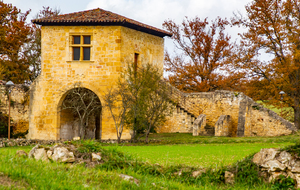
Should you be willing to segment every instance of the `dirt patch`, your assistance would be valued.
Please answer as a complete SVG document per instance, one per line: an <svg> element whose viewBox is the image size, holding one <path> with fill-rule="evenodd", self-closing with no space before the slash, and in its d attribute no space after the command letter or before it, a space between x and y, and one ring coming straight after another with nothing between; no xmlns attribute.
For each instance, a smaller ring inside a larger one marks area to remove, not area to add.
<svg viewBox="0 0 300 190"><path fill-rule="evenodd" d="M26 182L22 181L19 181L13 180L7 176L3 174L0 173L0 182L1 186L12 187L16 188L17 189L27 189L28 185L29 186Z"/></svg>

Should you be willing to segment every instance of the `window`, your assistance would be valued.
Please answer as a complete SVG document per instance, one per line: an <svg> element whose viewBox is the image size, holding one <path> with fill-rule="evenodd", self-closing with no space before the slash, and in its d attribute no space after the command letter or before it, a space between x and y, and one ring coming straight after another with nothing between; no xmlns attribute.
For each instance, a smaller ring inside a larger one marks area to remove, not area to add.
<svg viewBox="0 0 300 190"><path fill-rule="evenodd" d="M136 53L134 55L134 71L137 72L138 64L138 59L139 55L140 54Z"/></svg>
<svg viewBox="0 0 300 190"><path fill-rule="evenodd" d="M72 51L73 51L72 56L73 60L83 61L87 61L90 60L91 48L91 36L89 35L73 35L72 38L72 45L71 43Z"/></svg>

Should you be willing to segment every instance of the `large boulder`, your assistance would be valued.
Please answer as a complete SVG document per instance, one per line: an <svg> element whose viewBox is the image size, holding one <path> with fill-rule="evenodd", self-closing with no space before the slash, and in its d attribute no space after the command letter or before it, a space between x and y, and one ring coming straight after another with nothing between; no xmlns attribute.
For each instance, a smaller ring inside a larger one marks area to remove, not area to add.
<svg viewBox="0 0 300 190"><path fill-rule="evenodd" d="M274 159L279 152L278 149L271 148L269 149L261 149L261 151L255 154L252 160L255 164L260 165L266 162Z"/></svg>
<svg viewBox="0 0 300 190"><path fill-rule="evenodd" d="M64 162L70 163L75 162L75 158L73 152L70 152L66 147L60 146L55 146L48 150L47 153L47 157L54 161L59 162Z"/></svg>
<svg viewBox="0 0 300 190"><path fill-rule="evenodd" d="M48 161L49 161L48 157L47 156L46 149L39 144L36 145L36 146L32 148L33 149L29 152L28 156L29 158L33 158L37 160Z"/></svg>

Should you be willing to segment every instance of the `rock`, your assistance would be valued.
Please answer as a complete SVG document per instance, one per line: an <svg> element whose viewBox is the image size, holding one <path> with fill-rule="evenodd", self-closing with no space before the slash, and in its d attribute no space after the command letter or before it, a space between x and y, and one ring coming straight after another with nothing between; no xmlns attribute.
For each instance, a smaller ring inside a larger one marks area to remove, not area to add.
<svg viewBox="0 0 300 190"><path fill-rule="evenodd" d="M45 148L38 148L38 150L37 148L33 154L33 158L37 160L48 161L49 161L48 157L47 156Z"/></svg>
<svg viewBox="0 0 300 190"><path fill-rule="evenodd" d="M92 161L100 161L101 159L100 153L94 154L96 153L92 153Z"/></svg>
<svg viewBox="0 0 300 190"><path fill-rule="evenodd" d="M29 158L34 158L33 153L34 155L34 153L40 146L40 144L38 144L32 148L28 155Z"/></svg>
<svg viewBox="0 0 300 190"><path fill-rule="evenodd" d="M287 171L287 177L289 177L293 179L296 179L295 175L291 172L289 171Z"/></svg>
<svg viewBox="0 0 300 190"><path fill-rule="evenodd" d="M282 151L279 155L277 159L277 160L283 164L288 164L292 159L292 158L291 154L285 151Z"/></svg>
<svg viewBox="0 0 300 190"><path fill-rule="evenodd" d="M207 171L204 169L202 170L194 171L192 172L192 176L195 178L201 175Z"/></svg>
<svg viewBox="0 0 300 190"><path fill-rule="evenodd" d="M269 173L271 174L269 178L269 183L270 183L275 180L279 178L280 175L282 175L286 177L287 177L287 174L284 172L280 171L278 172L273 172Z"/></svg>
<svg viewBox="0 0 300 190"><path fill-rule="evenodd" d="M225 180L225 184L234 184L235 180L234 179L234 174L230 172L226 171L225 172L225 176L224 174Z"/></svg>
<svg viewBox="0 0 300 190"><path fill-rule="evenodd" d="M77 141L81 139L80 138L79 136L77 137L73 137L73 141Z"/></svg>
<svg viewBox="0 0 300 190"><path fill-rule="evenodd" d="M3 147L5 147L5 144L2 142L0 142L0 148Z"/></svg>
<svg viewBox="0 0 300 190"><path fill-rule="evenodd" d="M53 151L53 153L51 157L51 158L53 161L62 162L67 162L72 163L70 162L75 162L75 158L73 152L69 152L65 147L56 146Z"/></svg>
<svg viewBox="0 0 300 190"><path fill-rule="evenodd" d="M252 160L255 164L260 165L270 160L273 160L279 152L278 149L271 148L269 149L261 149L261 151L255 154Z"/></svg>
<svg viewBox="0 0 300 190"><path fill-rule="evenodd" d="M183 175L182 174L182 170L179 171L174 173L174 175L179 176Z"/></svg>
<svg viewBox="0 0 300 190"><path fill-rule="evenodd" d="M263 167L269 170L268 171L268 172L283 171L287 168L286 167L283 163L282 165L278 160L270 160L268 161L263 164L261 164L261 167Z"/></svg>
<svg viewBox="0 0 300 190"><path fill-rule="evenodd" d="M123 174L119 174L119 177L124 180L127 181L134 182L137 186L139 184L139 180L138 180L131 176Z"/></svg>
<svg viewBox="0 0 300 190"><path fill-rule="evenodd" d="M41 147L40 143L39 145L38 143L36 146L32 148L28 155L29 158L33 158L37 160L49 161L45 148Z"/></svg>
<svg viewBox="0 0 300 190"><path fill-rule="evenodd" d="M298 159L297 161L293 160L290 162L290 168L291 172L300 173L300 162Z"/></svg>
<svg viewBox="0 0 300 190"><path fill-rule="evenodd" d="M295 179L297 183L296 185L296 189L300 188L300 174L295 174Z"/></svg>
<svg viewBox="0 0 300 190"><path fill-rule="evenodd" d="M25 151L21 150L19 150L16 152L16 156L21 157L28 157L28 155Z"/></svg>
<svg viewBox="0 0 300 190"><path fill-rule="evenodd" d="M48 150L47 152L47 156L49 159L53 159L52 158L53 151L52 150Z"/></svg>

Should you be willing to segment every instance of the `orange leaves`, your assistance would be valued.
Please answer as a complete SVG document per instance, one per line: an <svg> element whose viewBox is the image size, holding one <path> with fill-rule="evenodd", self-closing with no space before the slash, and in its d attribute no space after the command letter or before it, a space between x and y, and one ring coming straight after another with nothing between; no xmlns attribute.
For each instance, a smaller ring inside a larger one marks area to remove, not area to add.
<svg viewBox="0 0 300 190"><path fill-rule="evenodd" d="M180 26L170 20L163 23L164 28L173 34L174 43L181 52L172 58L168 52L166 52L165 59L166 71L169 72L168 79L171 84L182 90L189 92L199 92L212 91L218 89L227 89L232 87L238 80L231 79L227 66L230 62L230 58L232 54L233 46L230 41L230 37L224 33L226 27L230 23L225 19L218 18L209 23L207 17L203 21L197 17L190 20L187 17Z"/></svg>
<svg viewBox="0 0 300 190"><path fill-rule="evenodd" d="M1 13L0 23L1 27L0 31L0 65L5 66L6 69L3 73L3 80L11 80L16 83L22 83L30 78L27 73L29 66L26 62L26 57L23 50L26 44L30 43L31 39L28 37L31 32L31 27L26 23L26 19L30 11L23 13L18 9L10 4L6 4L1 1L0 4L0 15Z"/></svg>

